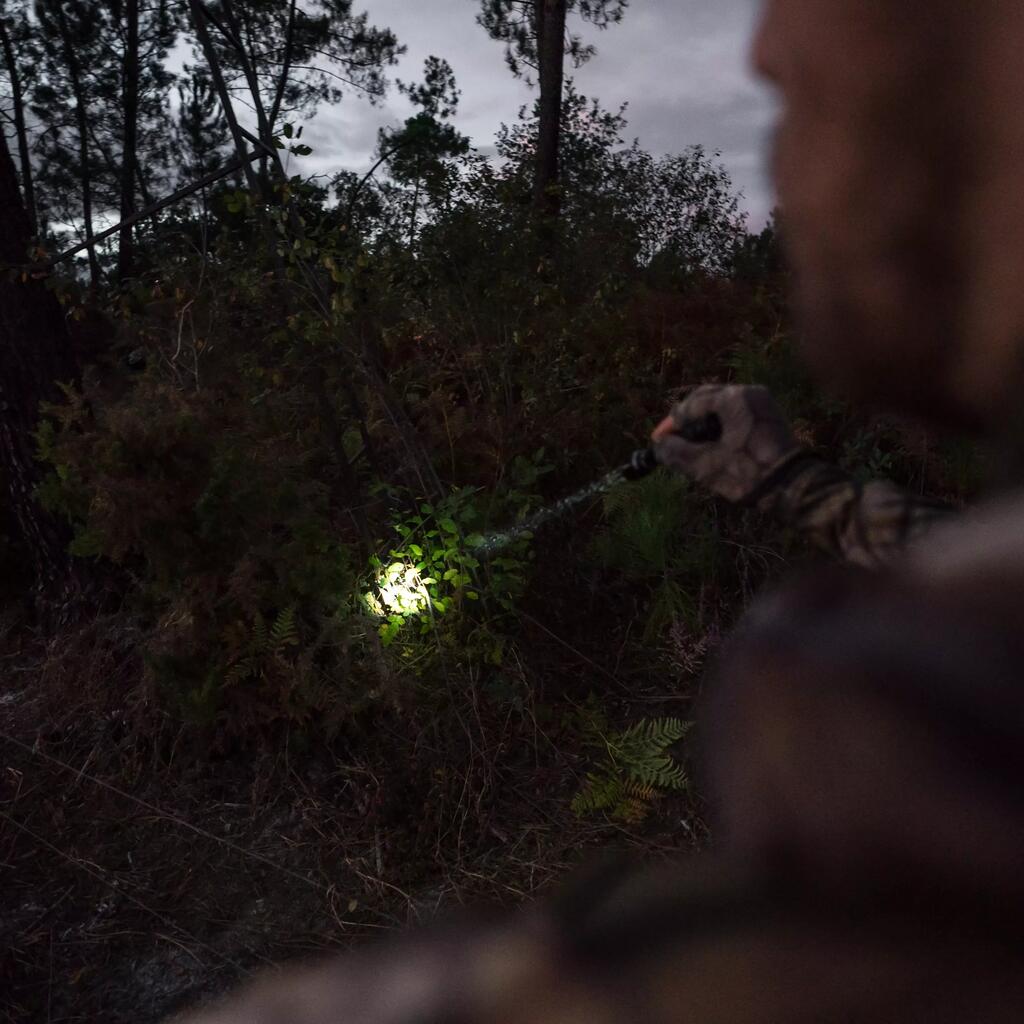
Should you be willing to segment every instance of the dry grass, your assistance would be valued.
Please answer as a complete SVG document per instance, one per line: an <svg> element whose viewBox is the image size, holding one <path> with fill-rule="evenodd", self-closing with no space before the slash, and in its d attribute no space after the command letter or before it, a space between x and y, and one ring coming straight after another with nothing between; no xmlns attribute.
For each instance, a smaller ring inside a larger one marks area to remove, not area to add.
<svg viewBox="0 0 1024 1024"><path fill-rule="evenodd" d="M698 806L685 799L665 801L642 833L601 821L579 821L568 808L584 766L553 707L570 708L579 695L580 668L609 660L549 626L525 624L524 649L530 652L528 699L517 709L494 706L473 674L437 680L438 689L451 688L443 710L390 711L367 723L360 737L298 754L290 744L211 758L188 732L164 715L141 684L137 628L125 614L94 619L49 642L27 636L9 637L0 662L6 670L0 760L0 869L5 877L0 904L0 1019L5 1022L154 1021L267 965L352 946L467 904L522 904L610 846L658 858L691 848L703 838ZM605 680L616 701L630 688L645 713L661 699L654 679Z"/></svg>

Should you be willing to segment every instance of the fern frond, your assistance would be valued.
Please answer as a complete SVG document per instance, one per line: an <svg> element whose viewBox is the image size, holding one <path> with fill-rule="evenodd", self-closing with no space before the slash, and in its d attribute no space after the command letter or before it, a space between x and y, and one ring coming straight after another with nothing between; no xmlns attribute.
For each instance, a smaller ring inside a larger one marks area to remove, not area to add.
<svg viewBox="0 0 1024 1024"><path fill-rule="evenodd" d="M654 801L667 791L680 791L687 787L688 781L684 770L667 751L688 732L691 724L675 716L642 720L612 736L602 736L609 761L598 771L589 773L583 788L572 801L572 809L579 815L605 810L611 817L631 823L637 823L645 817Z"/></svg>
<svg viewBox="0 0 1024 1024"><path fill-rule="evenodd" d="M628 797L619 805L617 817L627 824L640 824L647 816L651 809L650 804L642 799L632 797Z"/></svg>
<svg viewBox="0 0 1024 1024"><path fill-rule="evenodd" d="M621 780L610 774L588 773L584 787L574 798L571 804L572 809L578 816L615 807L625 796Z"/></svg>
<svg viewBox="0 0 1024 1024"><path fill-rule="evenodd" d="M660 789L677 790L685 788L687 781L683 770L665 750L682 738L688 730L689 724L677 718L644 719L623 732L620 737L618 747L623 769L628 775L645 785Z"/></svg>
<svg viewBox="0 0 1024 1024"><path fill-rule="evenodd" d="M266 621L261 612L257 612L255 616L251 634L252 642L252 649L256 652L263 653L270 649L270 636Z"/></svg>
<svg viewBox="0 0 1024 1024"><path fill-rule="evenodd" d="M690 729L693 724L676 717L663 717L645 720L646 731L651 743L663 750L682 739Z"/></svg>
<svg viewBox="0 0 1024 1024"><path fill-rule="evenodd" d="M687 783L685 774L680 766L674 763L668 755L660 755L643 760L638 760L626 766L628 773L635 779L646 786L667 790L679 790L684 789Z"/></svg>
<svg viewBox="0 0 1024 1024"><path fill-rule="evenodd" d="M257 656L247 656L239 659L229 666L224 678L224 686L229 687L249 679L258 677L261 671L262 659Z"/></svg>
<svg viewBox="0 0 1024 1024"><path fill-rule="evenodd" d="M269 648L276 652L287 646L296 646L299 642L298 630L296 623L294 605L280 610L270 630L269 639Z"/></svg>
<svg viewBox="0 0 1024 1024"><path fill-rule="evenodd" d="M660 795L653 785L644 784L630 778L623 783L623 791L629 798L646 802L651 803L657 799Z"/></svg>

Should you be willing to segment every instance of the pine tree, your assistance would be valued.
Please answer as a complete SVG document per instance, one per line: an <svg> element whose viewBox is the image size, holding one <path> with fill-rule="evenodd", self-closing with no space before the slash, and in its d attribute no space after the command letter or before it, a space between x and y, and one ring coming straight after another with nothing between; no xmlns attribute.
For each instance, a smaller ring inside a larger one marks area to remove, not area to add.
<svg viewBox="0 0 1024 1024"><path fill-rule="evenodd" d="M564 57L569 56L577 68L595 53L593 45L584 45L580 36L566 32L568 15L574 13L601 30L621 21L629 0L483 0L478 21L492 37L504 42L506 61L511 71L519 78L535 72L539 86L537 139L532 192L534 209L543 221L552 222L559 216L559 159Z"/></svg>
<svg viewBox="0 0 1024 1024"><path fill-rule="evenodd" d="M39 222L35 197L35 189L28 129L25 115L38 61L38 54L33 32L28 16L26 0L3 0L0 4L0 73L2 77L0 112L6 133L9 125L16 141L21 188L32 234L38 234Z"/></svg>
<svg viewBox="0 0 1024 1024"><path fill-rule="evenodd" d="M173 78L164 63L178 32L179 20L171 0L114 0L101 5L84 0L38 0L38 32L43 58L40 80L34 90L33 113L43 128L37 148L40 163L37 180L56 221L65 225L81 225L81 234L90 243L98 219L121 221L135 213L138 196L148 205L165 178L170 155L166 122L169 93ZM136 227L126 227L118 233L117 276L121 281L135 272ZM94 289L100 285L101 269L96 247L88 246L90 277ZM68 133L76 139L73 148L65 144Z"/></svg>
<svg viewBox="0 0 1024 1024"><path fill-rule="evenodd" d="M101 6L81 0L39 0L36 7L43 60L40 83L35 88L33 114L46 126L40 137L39 149L43 158L39 179L46 187L45 201L55 220L67 224L81 222L81 234L86 242L90 285L95 292L101 284L101 269L93 240L95 233L95 194L99 165L91 125L95 97L91 96L85 69L98 66L101 60L106 14ZM65 140L68 133L73 135L74 146L68 146Z"/></svg>
<svg viewBox="0 0 1024 1024"><path fill-rule="evenodd" d="M216 4L190 0L189 7L200 63L218 95L239 157L247 151L244 131L235 112L235 99L251 110L259 140L268 145L287 117L311 115L321 103L337 103L348 87L375 101L385 94L385 71L403 51L391 31L370 26L366 14L353 14L352 0L313 0L300 6L296 0L283 4L274 0L220 0ZM258 175L246 164L248 186L267 197L272 169L280 173L279 161L270 155L263 161Z"/></svg>
<svg viewBox="0 0 1024 1024"><path fill-rule="evenodd" d="M179 171L183 182L197 181L227 164L230 139L227 123L208 75L187 67L177 86L178 100L177 121L175 127ZM208 192L204 188L198 195L199 212L204 219L207 214Z"/></svg>
<svg viewBox="0 0 1024 1024"><path fill-rule="evenodd" d="M420 111L397 129L382 129L379 134L380 162L386 161L394 181L413 187L409 214L408 245L413 246L416 238L418 215L424 198L436 203L440 197L449 193L451 167L448 161L467 152L470 142L448 122L457 109L460 96L451 67L447 61L431 56L424 62L424 77L421 83L398 83L399 89Z"/></svg>

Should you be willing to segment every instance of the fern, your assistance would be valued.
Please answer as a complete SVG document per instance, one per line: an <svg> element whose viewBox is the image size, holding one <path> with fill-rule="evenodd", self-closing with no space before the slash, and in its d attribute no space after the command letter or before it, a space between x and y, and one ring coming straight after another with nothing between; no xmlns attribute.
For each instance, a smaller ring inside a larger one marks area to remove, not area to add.
<svg viewBox="0 0 1024 1024"><path fill-rule="evenodd" d="M584 788L571 802L572 810L580 817L590 813L606 812L612 817L629 824L638 824L647 816L653 803L660 794L651 786L645 786L627 778L623 778L610 774L590 773Z"/></svg>
<svg viewBox="0 0 1024 1024"><path fill-rule="evenodd" d="M250 651L253 655L259 655L265 653L270 648L270 641L269 632L263 614L257 611L252 628L249 647Z"/></svg>
<svg viewBox="0 0 1024 1024"><path fill-rule="evenodd" d="M269 646L276 653L280 653L285 647L299 645L299 638L296 623L294 605L281 610L278 614L270 631L269 638Z"/></svg>
<svg viewBox="0 0 1024 1024"><path fill-rule="evenodd" d="M261 612L257 612L250 627L246 628L244 622L233 623L224 631L223 638L227 668L224 679L225 686L230 686L245 680L265 677L273 662L281 663L286 648L299 645L300 641L294 605L279 611L269 627Z"/></svg>
<svg viewBox="0 0 1024 1024"><path fill-rule="evenodd" d="M652 803L666 792L685 790L688 781L683 769L668 752L669 748L685 736L691 724L676 718L644 719L624 730L610 735L601 732L591 738L599 741L605 752L604 765L588 774L583 788L572 801L572 809L578 816L602 811L617 819L629 823L639 823L649 813ZM595 721L593 715L585 727Z"/></svg>

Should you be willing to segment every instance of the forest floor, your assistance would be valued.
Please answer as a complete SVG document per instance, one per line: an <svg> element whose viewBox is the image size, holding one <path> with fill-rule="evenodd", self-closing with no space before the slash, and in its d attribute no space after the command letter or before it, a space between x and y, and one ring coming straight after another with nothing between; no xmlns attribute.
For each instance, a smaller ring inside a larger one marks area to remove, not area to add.
<svg viewBox="0 0 1024 1024"><path fill-rule="evenodd" d="M295 751L287 742L257 750L206 750L155 708L138 686L137 637L123 615L100 617L46 643L26 630L12 630L0 655L0 982L3 1023L156 1022L224 990L263 968L363 944L465 905L511 907L528 901L578 867L626 849L632 859L675 857L700 847L707 837L698 799L690 793L664 796L643 823L625 825L601 816L581 819L569 807L589 764L564 718L592 692L634 714L688 714L697 677L672 678L618 664L637 609L606 630L588 620L586 602L561 602L548 591L544 611L522 612L520 650L528 652L531 685L521 702L496 708L481 691L467 694L460 714L438 723L417 715L383 714L360 740Z"/></svg>

